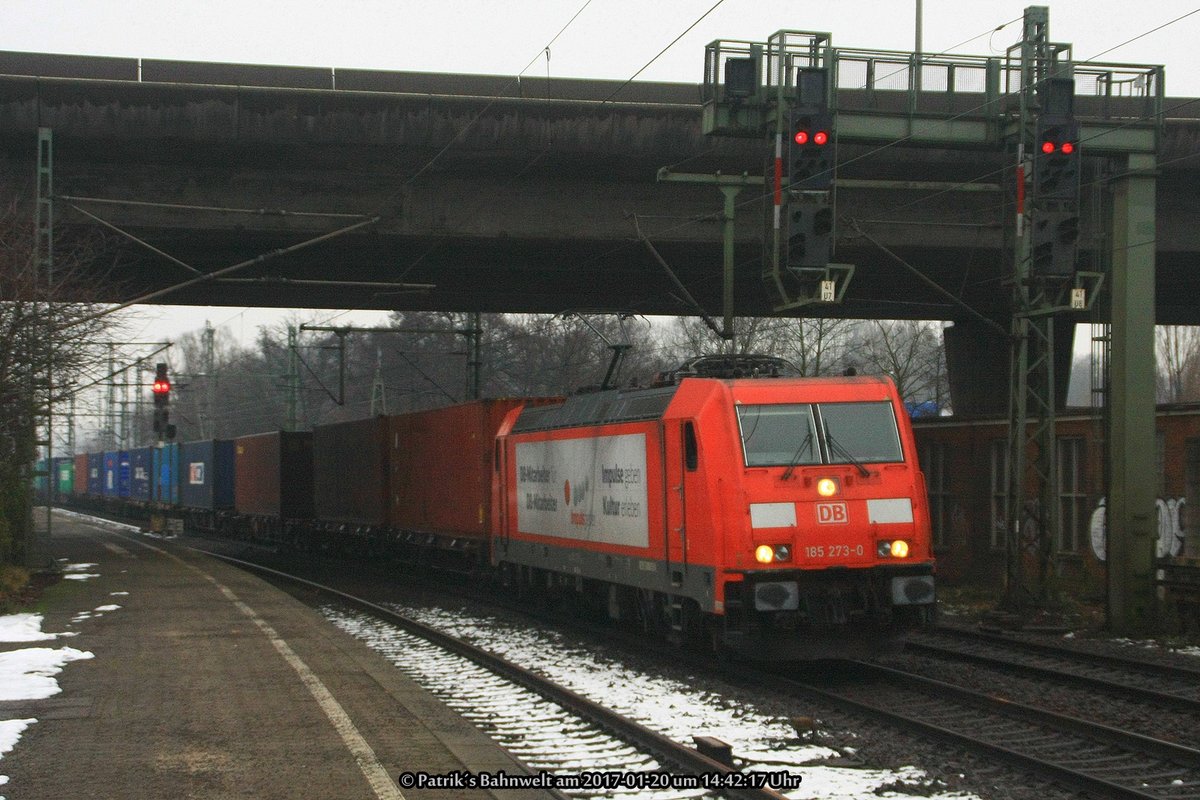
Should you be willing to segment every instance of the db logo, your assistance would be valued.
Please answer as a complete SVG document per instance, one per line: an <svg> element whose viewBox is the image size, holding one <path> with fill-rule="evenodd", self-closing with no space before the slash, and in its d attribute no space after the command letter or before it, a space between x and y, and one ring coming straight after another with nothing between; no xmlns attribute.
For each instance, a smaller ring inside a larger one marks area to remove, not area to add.
<svg viewBox="0 0 1200 800"><path fill-rule="evenodd" d="M820 524L844 524L848 523L848 514L846 504L842 502L827 502L816 504L817 521Z"/></svg>

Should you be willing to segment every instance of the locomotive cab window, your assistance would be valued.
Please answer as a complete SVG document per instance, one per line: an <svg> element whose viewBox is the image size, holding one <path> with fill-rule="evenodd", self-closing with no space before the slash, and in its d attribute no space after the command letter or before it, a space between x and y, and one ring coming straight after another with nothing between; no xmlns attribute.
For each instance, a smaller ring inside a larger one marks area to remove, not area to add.
<svg viewBox="0 0 1200 800"><path fill-rule="evenodd" d="M815 433L816 428L811 404L779 404L775 405L739 405L737 410L746 466L750 467L819 464L821 460Z"/></svg>
<svg viewBox="0 0 1200 800"><path fill-rule="evenodd" d="M888 402L849 402L819 404L818 410L822 423L822 432L827 448L830 463L878 462L898 462L903 460L897 424L892 404Z"/></svg>
<svg viewBox="0 0 1200 800"><path fill-rule="evenodd" d="M695 471L698 467L698 447L694 423L689 421L684 424L683 429L685 464L687 471Z"/></svg>
<svg viewBox="0 0 1200 800"><path fill-rule="evenodd" d="M897 423L891 403L885 401L809 404L739 405L737 411L746 467L799 466L826 463L842 464L896 462L903 460Z"/></svg>

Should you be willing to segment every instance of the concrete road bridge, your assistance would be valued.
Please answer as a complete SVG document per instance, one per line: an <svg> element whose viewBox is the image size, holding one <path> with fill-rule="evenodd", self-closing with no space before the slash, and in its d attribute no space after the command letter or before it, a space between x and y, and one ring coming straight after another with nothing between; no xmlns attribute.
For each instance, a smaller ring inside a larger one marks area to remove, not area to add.
<svg viewBox="0 0 1200 800"><path fill-rule="evenodd" d="M22 199L34 196L39 127L52 130L56 233L60 240L82 230L106 231L111 248L95 262L97 299L121 302L191 280L192 284L154 298L162 303L546 312L577 308L614 308L654 314L721 313L723 197L715 186L659 180L663 167L677 173L762 176L770 153L764 141L701 135L701 89L691 85L258 66L0 52L0 181ZM931 288L930 281L986 316L1006 321L1011 292L1003 284L1011 266L1004 253L1006 155L986 148L888 146L896 126L913 119L903 91L841 91L842 106L874 109L881 140L838 148L836 261L854 263L857 271L842 304L807 306L802 314L887 318L963 318L963 307ZM1200 264L1200 101L1167 98L1159 151L1157 232L1145 232L1157 250L1157 313L1160 323L1200 323L1192 273ZM774 299L761 280L769 191L749 186L736 197L735 311L747 315L771 313ZM1109 160L1085 157L1081 266L1101 266L1108 236ZM918 98L921 108L970 110L981 96L961 78L955 91L929 89ZM280 250L377 218L359 228L290 252Z"/></svg>

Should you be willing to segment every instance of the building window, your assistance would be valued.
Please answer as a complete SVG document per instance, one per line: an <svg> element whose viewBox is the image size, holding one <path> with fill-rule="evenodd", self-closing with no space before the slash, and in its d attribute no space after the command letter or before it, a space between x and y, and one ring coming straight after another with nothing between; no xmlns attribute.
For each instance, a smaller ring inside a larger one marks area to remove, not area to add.
<svg viewBox="0 0 1200 800"><path fill-rule="evenodd" d="M1085 439L1072 437L1057 439L1058 481L1058 492L1060 515L1060 528L1058 548L1061 552L1072 553L1080 552L1085 542L1089 518L1085 480Z"/></svg>
<svg viewBox="0 0 1200 800"><path fill-rule="evenodd" d="M1006 439L992 440L990 447L991 501L991 548L996 549L1004 549L1006 545L1008 489L1009 487L1009 457Z"/></svg>
<svg viewBox="0 0 1200 800"><path fill-rule="evenodd" d="M949 494L947 490L945 465L946 445L941 442L932 442L924 445L920 457L920 463L926 482L934 548L944 547L947 542L947 529L949 502Z"/></svg>

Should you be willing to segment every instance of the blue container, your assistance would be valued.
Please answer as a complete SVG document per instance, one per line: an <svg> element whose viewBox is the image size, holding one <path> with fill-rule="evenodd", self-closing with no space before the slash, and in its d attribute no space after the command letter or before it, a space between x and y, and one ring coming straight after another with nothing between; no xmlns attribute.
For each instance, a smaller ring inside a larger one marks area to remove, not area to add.
<svg viewBox="0 0 1200 800"><path fill-rule="evenodd" d="M118 470L118 487L117 496L124 498L129 498L131 490L131 464L129 451L119 451Z"/></svg>
<svg viewBox="0 0 1200 800"><path fill-rule="evenodd" d="M87 454L87 495L97 497L103 496L104 478L103 466L104 460L104 454L100 452Z"/></svg>
<svg viewBox="0 0 1200 800"><path fill-rule="evenodd" d="M128 496L132 499L148 503L151 499L153 464L152 448L147 447L133 449L129 451L129 460L130 488Z"/></svg>
<svg viewBox="0 0 1200 800"><path fill-rule="evenodd" d="M152 501L159 505L179 505L179 443L168 443L153 450L153 472Z"/></svg>
<svg viewBox="0 0 1200 800"><path fill-rule="evenodd" d="M105 451L103 455L102 480L102 495L106 497L117 497L119 488L119 451Z"/></svg>
<svg viewBox="0 0 1200 800"><path fill-rule="evenodd" d="M103 454L103 496L128 498L130 494L130 458L129 451L108 451Z"/></svg>
<svg viewBox="0 0 1200 800"><path fill-rule="evenodd" d="M182 507L206 510L227 509L234 506L234 485L235 453L233 440L202 440L179 445L179 502Z"/></svg>

